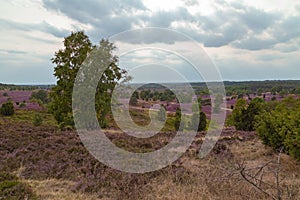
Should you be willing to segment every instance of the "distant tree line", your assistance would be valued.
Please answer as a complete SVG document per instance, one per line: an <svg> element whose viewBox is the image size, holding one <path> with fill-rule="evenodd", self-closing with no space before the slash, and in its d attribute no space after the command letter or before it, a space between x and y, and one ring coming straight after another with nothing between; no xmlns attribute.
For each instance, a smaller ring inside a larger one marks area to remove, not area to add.
<svg viewBox="0 0 300 200"><path fill-rule="evenodd" d="M1 84L0 82L0 90L6 90L13 91L17 90L28 91L40 89L47 89L47 90L52 88L54 86L52 85L21 85L5 84Z"/></svg>
<svg viewBox="0 0 300 200"><path fill-rule="evenodd" d="M146 90L141 90L139 93L139 98L143 100L148 101L151 99L153 101L171 101L176 100L176 96L175 95L171 90L167 89L166 88L163 92L155 91L148 89Z"/></svg>

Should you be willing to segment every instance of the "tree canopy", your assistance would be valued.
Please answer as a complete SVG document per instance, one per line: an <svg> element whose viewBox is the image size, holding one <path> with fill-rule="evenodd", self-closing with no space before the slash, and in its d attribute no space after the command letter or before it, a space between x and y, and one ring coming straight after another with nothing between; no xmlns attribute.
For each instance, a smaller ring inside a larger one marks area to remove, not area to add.
<svg viewBox="0 0 300 200"><path fill-rule="evenodd" d="M74 32L69 36L64 39L64 48L59 50L52 59L52 61L55 65L54 74L57 79L57 84L50 93L51 103L48 110L53 114L55 118L61 127L69 126L74 127L74 122L72 114L72 92L76 76L80 67L87 57L94 49L104 51L107 60L106 62L110 64L103 74L99 79L98 85L96 90L95 99L96 99L95 106L99 122L101 127L105 127L107 124L106 117L110 110L110 106L111 92L119 80L126 75L126 71L119 68L118 65L118 57L113 55L113 51L115 48L114 44L110 43L108 40L102 39L98 45L93 45L87 35L82 31Z"/></svg>

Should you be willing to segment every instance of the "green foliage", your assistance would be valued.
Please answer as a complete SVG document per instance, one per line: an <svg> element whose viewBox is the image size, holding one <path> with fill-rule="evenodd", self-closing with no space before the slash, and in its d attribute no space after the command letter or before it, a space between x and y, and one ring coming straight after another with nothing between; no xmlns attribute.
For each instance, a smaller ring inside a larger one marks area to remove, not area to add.
<svg viewBox="0 0 300 200"><path fill-rule="evenodd" d="M255 98L248 105L246 100L243 99L239 99L236 104L235 108L232 113L228 118L227 123L229 125L235 126L237 130L250 131L254 131L255 119L256 116L260 114L263 110L264 101L260 98Z"/></svg>
<svg viewBox="0 0 300 200"><path fill-rule="evenodd" d="M9 101L3 104L2 105L0 109L0 114L4 115L5 116L11 116L13 115L15 111L14 110L13 102Z"/></svg>
<svg viewBox="0 0 300 200"><path fill-rule="evenodd" d="M181 110L182 109L178 108L176 110L174 122L174 127L177 132L180 128L181 118Z"/></svg>
<svg viewBox="0 0 300 200"><path fill-rule="evenodd" d="M26 103L22 102L19 106L19 108L25 108L26 107Z"/></svg>
<svg viewBox="0 0 300 200"><path fill-rule="evenodd" d="M192 127L190 127L194 130L200 131L204 131L206 130L207 122L206 114L205 113L201 111L202 112L196 113L195 113L192 115L191 124Z"/></svg>
<svg viewBox="0 0 300 200"><path fill-rule="evenodd" d="M35 126L39 126L43 123L43 119L41 115L39 114L35 114L33 120L33 125Z"/></svg>
<svg viewBox="0 0 300 200"><path fill-rule="evenodd" d="M205 131L207 126L207 118L205 113L201 111L200 114L200 119L198 129L198 131Z"/></svg>
<svg viewBox="0 0 300 200"><path fill-rule="evenodd" d="M126 71L122 70L117 66L118 58L112 55L112 52L115 48L115 46L107 40L101 40L98 47L93 46L88 37L81 30L80 32L76 32L65 38L64 43L64 48L55 53L55 57L51 60L56 66L54 70L54 74L58 80L56 85L50 93L51 102L49 106L49 110L54 116L56 120L62 128L66 126L72 127L74 126L74 122L72 114L72 97L73 87L77 73L81 65L89 53L92 53L92 50L96 49L102 52L105 56L105 60L102 60L103 63L110 63L100 79L96 90L95 99L96 99L95 106L99 123L102 128L106 127L107 125L106 117L110 111L110 107L111 93L110 93L116 84L126 73ZM88 72L90 73L97 74L97 72ZM92 57L95 54L91 54Z"/></svg>
<svg viewBox="0 0 300 200"><path fill-rule="evenodd" d="M258 134L261 139L265 145L269 146L276 150L283 148L284 151L300 161L300 100L296 100L292 98L286 98L283 102L275 104L277 106L272 110L265 111L256 117L256 123L255 127Z"/></svg>
<svg viewBox="0 0 300 200"><path fill-rule="evenodd" d="M3 96L6 97L9 95L5 92L4 94L3 92Z"/></svg>
<svg viewBox="0 0 300 200"><path fill-rule="evenodd" d="M148 90L144 90L144 88L140 93L139 97L144 100L147 101L150 99L154 100L152 101L158 101L156 100L163 101L172 101L177 98L176 97L172 91L168 89L167 89L162 92Z"/></svg>
<svg viewBox="0 0 300 200"><path fill-rule="evenodd" d="M296 88L294 93L296 94L300 94L300 87L298 87Z"/></svg>
<svg viewBox="0 0 300 200"><path fill-rule="evenodd" d="M87 36L82 32L76 32L78 33L73 33L69 36L65 38L64 43L64 48L55 53L55 57L51 59L56 66L54 70L54 75L58 78L57 84L50 93L50 97L52 101L49 106L49 110L54 116L56 120L62 127L66 125L74 126L72 118L70 121L70 115L69 115L72 111L72 94L73 86L75 78L80 66L83 62L87 56L87 55L93 48L91 43Z"/></svg>
<svg viewBox="0 0 300 200"><path fill-rule="evenodd" d="M49 102L48 93L46 90L40 90L32 92L31 99L34 99L39 100L44 104L48 103Z"/></svg>

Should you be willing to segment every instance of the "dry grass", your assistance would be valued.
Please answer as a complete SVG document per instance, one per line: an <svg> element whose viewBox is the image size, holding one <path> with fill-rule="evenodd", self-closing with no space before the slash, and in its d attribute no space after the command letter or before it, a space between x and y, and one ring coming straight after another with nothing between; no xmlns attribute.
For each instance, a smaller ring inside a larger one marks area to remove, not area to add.
<svg viewBox="0 0 300 200"><path fill-rule="evenodd" d="M244 160L247 168L258 166L268 161L277 159L277 154L262 144L254 133L238 132L230 130L222 136L215 148L209 156L202 160L197 158L197 154L202 142L203 133L199 133L191 147L176 163L158 171L144 174L129 174L111 169L91 157L81 143L75 132L71 131L58 131L52 126L35 127L27 123L6 118L0 119L0 169L15 173L23 181L29 184L33 190L41 199L51 200L66 199L75 200L112 199L181 199L191 199L216 200L246 199L253 200L270 198L251 186L240 177L236 168L236 164ZM134 140L115 130L106 131L107 136L114 142L121 147L132 151L147 150L151 151L162 147L174 137L174 133L162 133L148 140ZM280 178L284 178L280 184L283 189L289 189L294 191L294 199L300 199L300 194L297 190L300 184L300 164L295 161L287 155L281 154L281 165ZM273 163L264 173L263 180L274 186L276 182L272 170L276 167ZM288 199L287 191L282 199ZM274 193L274 190L267 188L268 192Z"/></svg>
<svg viewBox="0 0 300 200"><path fill-rule="evenodd" d="M96 200L100 199L96 195L80 193L81 192L73 192L72 193L71 188L75 186L77 184L75 182L62 180L53 179L50 179L46 180L22 180L25 182L29 185L30 185L34 192L38 195L40 199L47 200Z"/></svg>

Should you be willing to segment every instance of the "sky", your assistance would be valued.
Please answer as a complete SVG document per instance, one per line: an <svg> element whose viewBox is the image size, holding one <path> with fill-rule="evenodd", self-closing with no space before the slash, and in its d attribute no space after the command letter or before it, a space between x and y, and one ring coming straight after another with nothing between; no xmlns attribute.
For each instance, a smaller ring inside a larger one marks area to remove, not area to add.
<svg viewBox="0 0 300 200"><path fill-rule="evenodd" d="M73 31L84 30L95 45L103 38L108 38L125 31L151 27L165 28L179 32L191 38L201 47L217 68L223 80L259 80L300 79L300 1L296 0L160 0L87 0L83 1L75 0L0 0L0 83L27 84L56 84L56 79L53 75L54 65L50 62L56 52L63 47L63 40ZM163 79L160 74L167 74L166 69L157 65L163 60L163 66L174 67L190 81L201 81L200 77L196 76L190 64L177 55L165 51L145 49L129 53L120 58L120 67L132 72L135 81ZM149 42L159 43L161 46L184 45L184 41L156 34L144 33ZM141 44L128 40L126 45L138 48ZM143 69L133 70L143 65ZM164 69L161 73L158 69ZM175 81L171 79L165 81Z"/></svg>

